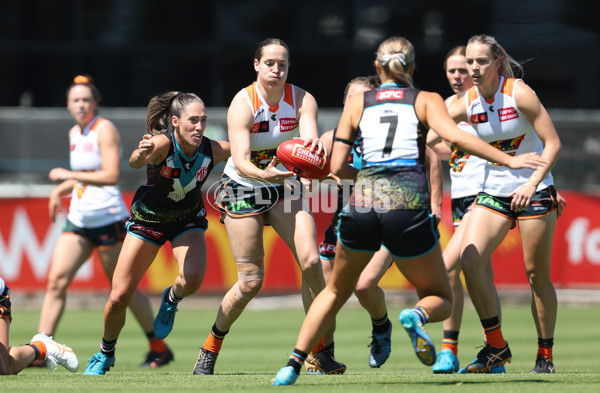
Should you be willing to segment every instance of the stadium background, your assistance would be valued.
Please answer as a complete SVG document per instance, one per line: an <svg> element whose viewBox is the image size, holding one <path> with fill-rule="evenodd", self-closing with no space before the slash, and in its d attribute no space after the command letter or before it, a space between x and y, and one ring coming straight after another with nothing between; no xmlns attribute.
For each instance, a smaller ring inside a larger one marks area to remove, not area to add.
<svg viewBox="0 0 600 393"><path fill-rule="evenodd" d="M51 223L46 212L47 197L52 186L47 177L49 168L68 165L67 131L73 123L64 107L66 88L76 73L92 74L103 96L101 113L115 123L122 134L125 158L134 149L143 132L147 99L166 90L196 91L207 102L209 118L208 137L226 139L225 110L232 96L256 77L250 63L257 42L272 35L284 39L292 49L289 81L311 91L320 105L319 131L331 130L339 118L343 89L350 78L372 73L373 55L380 41L391 35L403 35L414 43L417 55L416 84L419 88L436 91L445 96L451 94L441 67L446 51L477 33L493 34L515 59L525 61L525 81L534 88L551 114L563 143L563 152L553 172L558 188L570 201L564 217L558 222L553 255L553 278L559 287L600 287L600 54L600 32L589 0L536 0L524 2L505 0L470 0L322 1L280 2L270 6L258 1L224 1L68 0L13 2L0 0L0 139L0 218L0 273L13 289L35 293L43 290L53 247L62 222ZM219 292L228 288L236 279L225 231L213 212L208 234L210 263L203 291ZM297 291L300 278L290 254L270 229L266 230L267 267L266 292ZM494 257L496 281L506 288L526 286L517 231L512 231ZM143 282L145 288L159 294L175 275L175 264L168 248L162 251ZM108 285L94 257L78 275L72 289L106 292ZM144 170L134 171L123 162L121 186L128 201L136 187L146 178ZM394 267L382 281L387 288L406 288L406 284ZM446 194L442 243L451 235L449 200ZM315 213L321 232L330 216Z"/></svg>

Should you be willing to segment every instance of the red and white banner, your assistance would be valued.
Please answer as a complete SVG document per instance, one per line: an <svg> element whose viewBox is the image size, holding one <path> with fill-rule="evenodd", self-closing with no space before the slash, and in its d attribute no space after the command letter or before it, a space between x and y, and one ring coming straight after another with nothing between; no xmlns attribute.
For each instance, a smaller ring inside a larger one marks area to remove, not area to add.
<svg viewBox="0 0 600 393"><path fill-rule="evenodd" d="M0 275L13 290L21 292L44 291L55 242L60 233L64 217L53 224L49 218L47 207L48 200L44 198L0 198ZM600 197L561 190L561 194L567 199L568 205L557 224L554 238L552 256L552 280L558 288L600 288ZM230 288L237 279L236 266L231 254L225 227L218 221L219 214L213 209L207 208L210 224L206 234L208 249L208 268L201 292L221 292ZM264 227L264 247L266 251L264 292L295 292L299 290L301 281L300 272L288 248L271 227ZM526 287L527 283L522 258L521 245L518 228L510 232L493 256L495 279L497 286ZM177 264L167 243L162 249L141 283L141 288L159 294L172 283L177 273ZM88 262L80 269L71 286L71 290L90 291L108 291L109 285L95 252ZM441 241L443 247L453 233L452 229L449 196L445 197L443 210L444 218L440 225ZM410 286L394 266L383 278L381 284L385 288L401 289ZM315 216L320 240L332 214L317 212ZM125 199L128 204L134 193L125 193ZM68 200L64 200L66 209Z"/></svg>

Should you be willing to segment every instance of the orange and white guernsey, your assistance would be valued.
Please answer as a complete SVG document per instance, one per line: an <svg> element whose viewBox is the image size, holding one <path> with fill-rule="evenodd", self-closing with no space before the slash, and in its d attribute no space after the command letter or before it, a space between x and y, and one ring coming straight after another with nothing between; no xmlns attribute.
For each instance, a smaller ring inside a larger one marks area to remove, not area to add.
<svg viewBox="0 0 600 393"><path fill-rule="evenodd" d="M451 198L454 199L477 195L481 191L484 174L484 168L487 161L477 156L469 154L456 148L455 146L451 146L452 151L450 161L449 159L451 186ZM462 130L478 137L477 133L469 123L464 122L460 122L457 126ZM457 100L458 96L454 94L447 102L448 105Z"/></svg>
<svg viewBox="0 0 600 393"><path fill-rule="evenodd" d="M514 155L532 152L542 154L544 146L530 122L517 106L514 96L514 92L523 81L519 79L501 77L498 90L492 98L488 100L480 96L476 85L468 90L464 97L469 121L477 133L478 137L507 154ZM534 170L528 169L513 169L488 162L486 163L483 191L495 196L505 197L520 186L526 183ZM553 184L553 176L549 173L538 186L537 190L541 190Z"/></svg>
<svg viewBox="0 0 600 393"><path fill-rule="evenodd" d="M280 143L299 136L297 112L295 104L295 86L286 82L283 96L276 107L271 107L266 103L255 83L243 89L254 117L254 123L250 131L251 162L261 169L265 169L275 155ZM249 187L260 187L266 184L240 176L237 172L231 156L225 166L224 173L236 182ZM276 167L283 171L288 171L280 164Z"/></svg>
<svg viewBox="0 0 600 393"><path fill-rule="evenodd" d="M77 182L73 190L67 219L80 228L94 228L108 225L129 217L129 212L123 201L118 185L96 186ZM70 151L70 166L72 171L94 171L102 169L102 163L98 141L98 135L109 121L101 117L96 117L82 130L77 124L69 131Z"/></svg>

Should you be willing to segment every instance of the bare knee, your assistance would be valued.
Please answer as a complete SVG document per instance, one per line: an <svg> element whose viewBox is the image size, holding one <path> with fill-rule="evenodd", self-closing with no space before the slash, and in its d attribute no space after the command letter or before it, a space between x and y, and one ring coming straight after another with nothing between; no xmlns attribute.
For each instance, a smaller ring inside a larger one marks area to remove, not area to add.
<svg viewBox="0 0 600 393"><path fill-rule="evenodd" d="M533 289L540 289L545 287L548 285L552 285L549 275L541 273L535 270L527 271L527 275L530 286Z"/></svg>
<svg viewBox="0 0 600 393"><path fill-rule="evenodd" d="M255 297L259 292L262 287L263 281L262 277L261 279L257 279L246 281L238 281L238 286L240 293L241 299L237 299L246 303Z"/></svg>
<svg viewBox="0 0 600 393"><path fill-rule="evenodd" d="M308 277L323 276L322 263L317 253L315 255L304 259L300 261L300 267L302 271L303 276Z"/></svg>
<svg viewBox="0 0 600 393"><path fill-rule="evenodd" d="M46 290L56 296L65 296L68 286L70 282L69 278L65 275L49 275Z"/></svg>
<svg viewBox="0 0 600 393"><path fill-rule="evenodd" d="M131 296L128 296L124 293L116 293L115 291L111 291L107 305L110 310L114 312L125 312L129 304Z"/></svg>
<svg viewBox="0 0 600 393"><path fill-rule="evenodd" d="M465 249L462 253L460 257L460 264L464 273L467 274L470 272L480 269L480 255L478 251L474 247L470 246Z"/></svg>
<svg viewBox="0 0 600 393"><path fill-rule="evenodd" d="M179 283L184 287L186 291L186 295L195 293L201 286L204 278L204 274L186 274L185 276L181 277Z"/></svg>

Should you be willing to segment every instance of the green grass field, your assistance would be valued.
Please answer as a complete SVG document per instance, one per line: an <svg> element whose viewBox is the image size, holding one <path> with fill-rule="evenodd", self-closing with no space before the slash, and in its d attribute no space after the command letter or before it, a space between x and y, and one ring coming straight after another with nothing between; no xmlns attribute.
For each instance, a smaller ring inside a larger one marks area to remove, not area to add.
<svg viewBox="0 0 600 393"><path fill-rule="evenodd" d="M294 345L303 316L300 308L262 311L250 309L243 314L226 339L213 376L193 376L192 369L200 347L213 323L216 308L193 308L184 301L177 314L175 328L167 340L175 355L175 361L160 369L137 369L148 351L146 340L131 313L118 343L115 367L104 376L83 376L88 356L98 351L102 327L102 313L101 309L67 310L56 335L57 340L74 348L80 361L80 370L73 374L61 367L52 375L48 369L27 368L16 376L0 377L0 392L148 392L260 392L290 389L297 391L317 393L384 391L403 392L520 392L597 392L600 388L600 330L598 326L600 319L597 305L582 306L576 305L560 306L555 339L554 356L557 373L552 375L534 375L527 372L533 367L537 344L537 338L528 305L505 304L503 310L503 330L513 353L513 362L507 365L507 375L433 375L430 368L421 364L413 353L408 337L396 319L404 305L391 306L388 313L394 323L391 357L381 369L370 369L367 364L370 323L367 313L356 305L346 306L338 315L336 337L336 358L349 366L346 374L341 376L301 375L293 387L271 387L268 382L285 363ZM482 341L481 328L472 307L467 307L460 336L459 357L462 365L468 364L475 356ZM11 345L26 343L35 332L39 316L39 310L18 310L13 306L13 323L11 329ZM442 323L433 323L426 326L437 346L441 345Z"/></svg>

